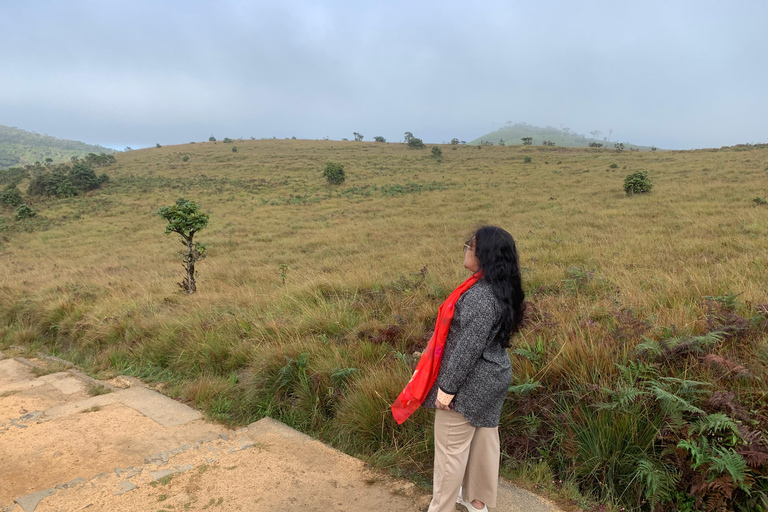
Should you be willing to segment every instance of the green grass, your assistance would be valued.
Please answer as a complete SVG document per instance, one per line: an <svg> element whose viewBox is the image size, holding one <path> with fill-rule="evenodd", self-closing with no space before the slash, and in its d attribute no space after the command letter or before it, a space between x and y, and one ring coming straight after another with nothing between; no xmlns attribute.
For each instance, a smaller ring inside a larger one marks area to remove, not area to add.
<svg viewBox="0 0 768 512"><path fill-rule="evenodd" d="M768 423L768 340L766 318L768 218L752 198L767 196L768 148L761 146L694 151L638 152L550 147L456 147L437 162L428 151L408 150L403 144L272 140L237 141L238 153L221 143L169 146L119 154L115 165L102 168L111 178L100 190L70 199L33 199L40 224L21 230L7 211L0 214L3 265L0 269L0 350L19 345L71 360L93 374L125 374L164 384L165 393L192 403L218 421L239 426L269 415L384 469L428 483L432 464L431 414L423 410L398 427L387 409L409 378L416 353L423 350L440 302L464 279L462 243L477 224L492 223L507 228L517 240L528 301L528 322L510 349L515 376L501 422L504 472L581 505L596 500L611 509L649 510L656 501L661 510L714 506L727 510L759 510L768 470L762 460ZM209 226L195 237L208 245L208 257L198 265L198 293L185 297L175 285L182 277L175 237L162 235L165 224L154 212L181 197L194 200L211 216ZM726 443L696 429L699 422L722 413L743 426L738 436ZM652 193L627 197L622 187L626 174L644 170L655 183ZM330 187L321 177L328 160L345 164L346 183ZM694 452L676 446L684 441L700 447L709 442L695 469ZM742 481L737 473L731 450L750 463Z"/></svg>

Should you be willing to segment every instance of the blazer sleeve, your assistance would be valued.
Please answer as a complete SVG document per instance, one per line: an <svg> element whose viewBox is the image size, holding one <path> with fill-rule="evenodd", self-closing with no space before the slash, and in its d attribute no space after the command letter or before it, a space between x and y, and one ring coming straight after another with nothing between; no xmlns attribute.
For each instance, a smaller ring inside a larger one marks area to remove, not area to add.
<svg viewBox="0 0 768 512"><path fill-rule="evenodd" d="M448 394L456 394L470 371L481 356L487 345L489 337L496 320L495 309L490 297L485 297L480 294L473 294L461 303L458 308L460 329L455 335L454 346L441 365L437 381L439 388Z"/></svg>

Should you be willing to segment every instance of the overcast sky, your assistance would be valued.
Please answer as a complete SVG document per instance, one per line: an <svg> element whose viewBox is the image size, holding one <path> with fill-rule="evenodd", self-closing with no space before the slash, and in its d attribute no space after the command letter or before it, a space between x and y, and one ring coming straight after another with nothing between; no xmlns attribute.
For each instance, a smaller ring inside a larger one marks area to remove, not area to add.
<svg viewBox="0 0 768 512"><path fill-rule="evenodd" d="M613 129L612 140L683 149L768 141L768 1L688 1L508 1L504 2L402 1L162 1L134 0L0 1L0 124L116 148L174 144L218 138L353 138L353 132L400 142L406 130L428 142L474 139L510 121L542 126L567 127L578 133Z"/></svg>

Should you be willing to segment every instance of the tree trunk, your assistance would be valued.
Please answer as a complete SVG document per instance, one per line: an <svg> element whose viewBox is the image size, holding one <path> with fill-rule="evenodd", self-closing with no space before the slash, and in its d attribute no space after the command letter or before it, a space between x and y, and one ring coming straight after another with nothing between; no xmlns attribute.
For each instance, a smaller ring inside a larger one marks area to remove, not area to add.
<svg viewBox="0 0 768 512"><path fill-rule="evenodd" d="M196 256L192 239L190 236L186 241L188 250L188 257L186 269L187 269L186 283L186 290L188 294L196 293L195 272L195 266Z"/></svg>

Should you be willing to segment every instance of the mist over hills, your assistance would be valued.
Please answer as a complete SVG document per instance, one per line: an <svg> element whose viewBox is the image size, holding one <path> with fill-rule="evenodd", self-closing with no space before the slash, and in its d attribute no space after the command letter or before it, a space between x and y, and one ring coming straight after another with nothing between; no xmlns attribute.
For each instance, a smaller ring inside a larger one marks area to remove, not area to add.
<svg viewBox="0 0 768 512"><path fill-rule="evenodd" d="M67 160L74 156L82 157L89 153L113 153L114 150L97 145L92 145L77 141L62 139L16 128L0 125L0 168L13 166L31 164L38 161L43 163L47 157L55 162Z"/></svg>
<svg viewBox="0 0 768 512"><path fill-rule="evenodd" d="M652 147L636 145L629 142L612 139L610 134L604 134L600 131L589 132L592 138L572 131L566 127L560 129L549 126L542 128L522 122L521 123L511 124L481 136L469 142L471 144L491 143L498 146L503 140L503 145L523 145L522 138L527 137L532 137L532 145L543 145L544 141L549 141L556 146L569 147L589 147L591 143L602 144L604 148L614 149L614 143L624 143L624 149L652 150Z"/></svg>

